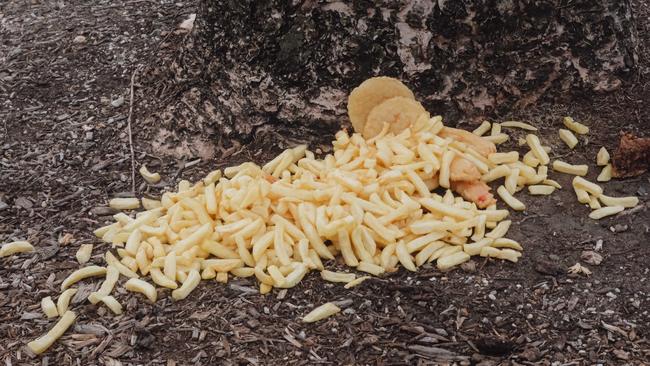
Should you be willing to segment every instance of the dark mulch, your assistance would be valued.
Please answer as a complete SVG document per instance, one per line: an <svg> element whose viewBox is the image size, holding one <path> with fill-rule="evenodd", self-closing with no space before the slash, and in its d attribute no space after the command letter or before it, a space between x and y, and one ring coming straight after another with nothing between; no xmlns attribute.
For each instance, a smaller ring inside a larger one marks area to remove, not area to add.
<svg viewBox="0 0 650 366"><path fill-rule="evenodd" d="M510 236L524 243L526 252L518 264L473 259L474 266L444 274L426 266L417 273L403 272L367 281L352 290L321 281L316 272L295 288L260 297L252 280L236 280L227 285L206 282L185 301L173 303L163 289L155 306L119 289L116 296L127 307L124 315L116 317L101 308L89 304L81 297L99 286L99 281L85 281L72 305L80 315L75 327L41 358L30 359L23 346L52 326L40 313L39 300L48 295L57 296L61 280L78 265L73 256L80 244L95 243L93 262L102 263L101 254L109 247L92 237L92 230L106 221L109 213L104 207L108 197L130 194L131 163L126 129L131 74L136 66L160 62L156 55L171 39L181 43L184 36L167 34L194 9L189 5L167 1L16 1L0 4L0 242L27 238L37 247L37 254L0 260L0 358L6 365L179 364L442 364L446 363L517 364L640 364L650 361L650 261L650 212L645 208L597 222L587 219L588 209L575 203L568 176L554 175L566 188L551 197L531 199L523 194L528 211L515 214ZM613 94L560 105L543 105L504 117L525 119L541 127L541 134L554 148L554 156L573 162L593 161L597 150L603 144L613 151L620 130L646 133L650 123L647 48L641 48L642 68L634 83ZM196 179L214 167L250 159L262 162L271 154L256 144L183 168L190 159L166 157L147 140L137 112L134 124L136 164L146 164L166 177L158 187L148 187L138 180L137 194L158 194L181 179ZM556 136L561 117L568 114L591 126L592 131L577 151L570 154ZM650 189L649 174L605 185L611 195L638 195L647 205ZM344 312L318 324L304 325L299 320L310 308L327 301L339 302ZM579 261L583 251L598 249L604 259L601 265L587 265L594 273L588 277L567 276L565 269ZM643 45L648 41L648 5L637 4ZM313 145L327 143L331 136L313 136ZM82 44L72 41L81 34L87 38ZM589 179L598 173L592 167Z"/></svg>

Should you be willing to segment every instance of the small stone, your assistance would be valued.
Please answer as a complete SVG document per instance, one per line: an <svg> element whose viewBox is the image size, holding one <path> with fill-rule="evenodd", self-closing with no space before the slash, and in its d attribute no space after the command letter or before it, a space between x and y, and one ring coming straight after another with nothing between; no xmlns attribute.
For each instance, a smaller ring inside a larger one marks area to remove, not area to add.
<svg viewBox="0 0 650 366"><path fill-rule="evenodd" d="M16 199L14 203L17 207L26 209L30 209L33 207L33 203L28 199L24 197L20 197Z"/></svg>
<svg viewBox="0 0 650 366"><path fill-rule="evenodd" d="M555 261L559 261L560 259L560 257L554 254L550 254L549 257L550 260Z"/></svg>
<svg viewBox="0 0 650 366"><path fill-rule="evenodd" d="M602 249L603 245L603 241L604 240L600 239L598 240L597 240L594 250L597 251L603 250Z"/></svg>
<svg viewBox="0 0 650 366"><path fill-rule="evenodd" d="M613 350L614 355L618 358L622 360L628 360L629 358L629 353L623 350Z"/></svg>
<svg viewBox="0 0 650 366"><path fill-rule="evenodd" d="M87 42L86 36L80 35L78 36L77 36L73 39L73 43L79 44L83 44Z"/></svg>
<svg viewBox="0 0 650 366"><path fill-rule="evenodd" d="M581 255L581 259L588 264L597 265L601 264L601 263L603 259L602 255L599 254L594 251L583 251Z"/></svg>
<svg viewBox="0 0 650 366"><path fill-rule="evenodd" d="M121 106L124 102L124 98L121 96L118 97L118 98L111 101L111 106L115 107L116 108Z"/></svg>

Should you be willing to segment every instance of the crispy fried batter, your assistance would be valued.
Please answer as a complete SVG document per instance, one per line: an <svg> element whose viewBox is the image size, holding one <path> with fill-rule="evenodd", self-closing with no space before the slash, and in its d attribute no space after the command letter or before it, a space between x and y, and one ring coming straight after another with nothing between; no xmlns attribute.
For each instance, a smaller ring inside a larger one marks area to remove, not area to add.
<svg viewBox="0 0 650 366"><path fill-rule="evenodd" d="M497 152L495 144L480 137L470 132L465 130L452 128L448 127L445 127L440 131L439 136L445 138L449 137L460 142L466 143L476 150L479 153L486 157L491 154Z"/></svg>
<svg viewBox="0 0 650 366"><path fill-rule="evenodd" d="M496 203L496 200L490 192L491 188L487 184L479 180L469 182L463 181L452 181L451 186L453 190L461 195L465 199L475 203L480 208L485 208L490 205Z"/></svg>
<svg viewBox="0 0 650 366"><path fill-rule="evenodd" d="M460 156L456 156L453 160L450 167L450 181L473 181L480 180L481 176L480 172L474 164L468 160Z"/></svg>

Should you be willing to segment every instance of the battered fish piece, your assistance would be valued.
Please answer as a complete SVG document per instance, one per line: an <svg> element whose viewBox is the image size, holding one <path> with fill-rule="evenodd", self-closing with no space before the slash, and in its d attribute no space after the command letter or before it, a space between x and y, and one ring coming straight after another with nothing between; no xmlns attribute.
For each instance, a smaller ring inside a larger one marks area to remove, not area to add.
<svg viewBox="0 0 650 366"><path fill-rule="evenodd" d="M491 154L497 152L495 144L480 137L470 132L465 130L447 127L445 127L439 132L439 136L443 138L447 138L448 137L471 146L475 150L482 155L486 157Z"/></svg>
<svg viewBox="0 0 650 366"><path fill-rule="evenodd" d="M480 172L474 164L468 160L460 156L456 156L452 161L450 168L450 179L452 182L457 181L462 181L467 182L480 180L481 176Z"/></svg>
<svg viewBox="0 0 650 366"><path fill-rule="evenodd" d="M494 196L490 192L491 188L484 182L479 180L474 181L451 181L451 188L465 199L475 203L480 208L485 208L492 204L496 203Z"/></svg>

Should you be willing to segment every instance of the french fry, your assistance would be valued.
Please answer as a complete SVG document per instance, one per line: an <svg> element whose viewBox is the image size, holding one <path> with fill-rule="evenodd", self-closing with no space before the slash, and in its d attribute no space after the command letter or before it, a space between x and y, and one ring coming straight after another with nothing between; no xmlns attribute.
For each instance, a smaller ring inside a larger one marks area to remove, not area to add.
<svg viewBox="0 0 650 366"><path fill-rule="evenodd" d="M358 285L365 281L365 280L370 279L370 276L362 276L360 277L355 279L345 284L344 287L345 289L349 289Z"/></svg>
<svg viewBox="0 0 650 366"><path fill-rule="evenodd" d="M481 248L480 255L482 257L493 257L497 258L500 256L501 250L494 247L488 246L484 246L486 247Z"/></svg>
<svg viewBox="0 0 650 366"><path fill-rule="evenodd" d="M601 195L603 192L602 187L601 187L594 183L590 182L583 178L578 176L577 176L573 178L572 184L574 188L579 188L586 191L591 194L597 196Z"/></svg>
<svg viewBox="0 0 650 366"><path fill-rule="evenodd" d="M562 141L571 149L572 149L578 144L578 140L573 133L569 130L564 129L560 129L559 132L559 136Z"/></svg>
<svg viewBox="0 0 650 366"><path fill-rule="evenodd" d="M255 268L246 267L242 267L240 268L234 268L229 272L231 273L235 276L240 278L244 278L254 276L255 272Z"/></svg>
<svg viewBox="0 0 650 366"><path fill-rule="evenodd" d="M593 210L598 209L602 207L596 196L590 195L590 199L588 203L589 207Z"/></svg>
<svg viewBox="0 0 650 366"><path fill-rule="evenodd" d="M518 128L530 131L537 131L537 128L527 123L522 122L518 121L506 121L501 123L501 127L512 128Z"/></svg>
<svg viewBox="0 0 650 366"><path fill-rule="evenodd" d="M161 178L159 173L152 173L147 169L146 165L142 165L140 169L139 168L139 172L145 181L150 184L155 184L159 182Z"/></svg>
<svg viewBox="0 0 650 366"><path fill-rule="evenodd" d="M535 156L540 162L543 166L549 164L550 160L547 152L543 148L539 139L536 135L532 134L528 134L526 137L526 141L531 150Z"/></svg>
<svg viewBox="0 0 650 366"><path fill-rule="evenodd" d="M68 289L62 292L57 300L57 304L56 305L58 314L64 314L68 309L71 300L73 296L77 293L78 289Z"/></svg>
<svg viewBox="0 0 650 366"><path fill-rule="evenodd" d="M122 306L114 297L109 295L110 296L105 296L101 298L101 302L103 302L114 314L118 315L122 314Z"/></svg>
<svg viewBox="0 0 650 366"><path fill-rule="evenodd" d="M574 187L574 189L578 202L585 204L585 203L589 203L590 199L589 193L586 191L580 188L576 187Z"/></svg>
<svg viewBox="0 0 650 366"><path fill-rule="evenodd" d="M491 142L497 145L501 144L509 140L509 135L508 135L504 133L498 133L500 134L489 136L483 136L482 138L487 141Z"/></svg>
<svg viewBox="0 0 650 366"><path fill-rule="evenodd" d="M109 201L109 207L118 210L131 210L136 209L140 207L140 200L136 198L114 198Z"/></svg>
<svg viewBox="0 0 650 366"><path fill-rule="evenodd" d="M59 316L59 314L56 306L52 300L52 299L49 295L48 297L44 297L41 301L41 308L43 312L48 319L54 318Z"/></svg>
<svg viewBox="0 0 650 366"><path fill-rule="evenodd" d="M592 211L589 215L589 217L596 220L622 212L625 208L626 207L620 206L608 206Z"/></svg>
<svg viewBox="0 0 650 366"><path fill-rule="evenodd" d="M107 264L114 267L123 275L130 278L139 278L139 275L130 269L122 263L110 252L106 252L104 257ZM90 267L96 267L95 265ZM96 275L102 275L101 273Z"/></svg>
<svg viewBox="0 0 650 366"><path fill-rule="evenodd" d="M612 168L611 164L606 164L603 168L600 174L598 175L597 180L599 182L606 182L611 180L612 176Z"/></svg>
<svg viewBox="0 0 650 366"><path fill-rule="evenodd" d="M341 311L339 307L333 304L328 302L314 309L307 314L301 320L306 323L310 323L319 321L329 317Z"/></svg>
<svg viewBox="0 0 650 366"><path fill-rule="evenodd" d="M549 185L554 187L557 189L562 189L562 187L557 181L549 179L544 179L541 183L544 185Z"/></svg>
<svg viewBox="0 0 650 366"><path fill-rule="evenodd" d="M495 153L491 154L488 156L488 160L492 163L497 165L502 164L511 163L515 162L519 160L519 153L516 151L510 151L512 152L504 153Z"/></svg>
<svg viewBox="0 0 650 366"><path fill-rule="evenodd" d="M401 239L396 246L396 254L398 259L404 268L408 270L413 272L418 271L410 255L406 246Z"/></svg>
<svg viewBox="0 0 650 366"><path fill-rule="evenodd" d="M510 261L516 263L521 255L521 253L513 250L511 249L501 249L498 254L497 258Z"/></svg>
<svg viewBox="0 0 650 366"><path fill-rule="evenodd" d="M75 271L68 276L61 284L61 290L63 291L73 284L77 282L86 278L97 276L102 276L106 274L106 268L94 265L92 266L85 267Z"/></svg>
<svg viewBox="0 0 650 366"><path fill-rule="evenodd" d="M506 165L500 165L492 169L487 173L481 177L481 180L485 182L491 182L495 180L500 178L509 176L511 173L511 168Z"/></svg>
<svg viewBox="0 0 650 366"><path fill-rule="evenodd" d="M290 273L286 275L284 284L281 285L280 288L291 288L296 286L304 277L308 271L308 268L303 263L295 262L290 266L294 268Z"/></svg>
<svg viewBox="0 0 650 366"><path fill-rule="evenodd" d="M538 166L540 164L540 160L536 158L532 150L523 155L523 163L530 167L534 168Z"/></svg>
<svg viewBox="0 0 650 366"><path fill-rule="evenodd" d="M529 187L528 185L528 190L531 195L549 195L553 193L555 189L555 187L554 186L546 185L530 185Z"/></svg>
<svg viewBox="0 0 650 366"><path fill-rule="evenodd" d="M356 268L359 271L369 273L373 275L378 276L384 273L385 271L384 267L375 264L362 261L361 261Z"/></svg>
<svg viewBox="0 0 650 366"><path fill-rule="evenodd" d="M24 253L33 252L34 248L29 242L25 241L14 241L16 242L5 243L0 249L0 258L5 257L19 253Z"/></svg>
<svg viewBox="0 0 650 366"><path fill-rule="evenodd" d="M120 272L114 267L109 265L106 269L106 275L104 280L99 290L93 292L88 296L88 300L93 304L95 304L100 301L102 297L109 295L112 291L119 278Z"/></svg>
<svg viewBox="0 0 650 366"><path fill-rule="evenodd" d="M501 238L505 236L509 229L513 221L509 220L505 220L500 222L499 222L495 228L490 232L486 234L485 235L486 238L495 239Z"/></svg>
<svg viewBox="0 0 650 366"><path fill-rule="evenodd" d="M606 148L605 147L601 147L598 152L597 155L596 161L598 166L607 166L610 160L610 155Z"/></svg>
<svg viewBox="0 0 650 366"><path fill-rule="evenodd" d="M468 244L464 244L463 247L463 251L469 255L472 256L481 254L480 253L482 248L488 246L492 243L494 239L489 238L485 238L476 242Z"/></svg>
<svg viewBox="0 0 650 366"><path fill-rule="evenodd" d="M338 282L347 283L352 281L357 277L352 273L333 272L331 271L325 270L320 272L321 277L325 280L331 282Z"/></svg>
<svg viewBox="0 0 650 366"><path fill-rule="evenodd" d="M451 163L455 156L455 153L451 150L447 150L442 157L440 169L439 174L439 185L444 188L450 188L450 171Z"/></svg>
<svg viewBox="0 0 650 366"><path fill-rule="evenodd" d="M514 194L517 190L517 182L519 178L520 169L518 168L513 168L510 170L510 174L506 177L504 184L505 188L507 189L510 194Z"/></svg>
<svg viewBox="0 0 650 366"><path fill-rule="evenodd" d="M163 273L159 268L152 267L149 273L153 282L160 286L172 289L177 289L178 287L176 282L165 275ZM177 276L174 270L174 278Z"/></svg>
<svg viewBox="0 0 650 366"><path fill-rule="evenodd" d="M77 251L75 255L76 259L77 259L78 263L83 264L87 263L89 261L92 254L93 244L82 244Z"/></svg>
<svg viewBox="0 0 650 366"><path fill-rule="evenodd" d="M142 293L146 297L153 303L155 303L157 299L157 294L156 289L152 285L147 282L137 278L131 278L125 283L125 287L128 291Z"/></svg>
<svg viewBox="0 0 650 366"><path fill-rule="evenodd" d="M497 190L498 195L502 198L505 203L513 209L517 211L521 211L525 210L525 205L520 201L510 194L504 186L499 186Z"/></svg>
<svg viewBox="0 0 650 366"><path fill-rule="evenodd" d="M566 116L568 117L564 117L563 122L566 127L570 130L578 134L586 134L589 132L589 128L586 126L580 123L574 121L573 118Z"/></svg>
<svg viewBox="0 0 650 366"><path fill-rule="evenodd" d="M470 259L470 255L462 251L458 251L458 252L442 257L437 260L437 268L441 271L446 271L457 265L464 263Z"/></svg>
<svg viewBox="0 0 650 366"><path fill-rule="evenodd" d="M580 176L586 175L588 171L588 165L572 165L565 162L558 160L554 160L552 166L554 171L562 173Z"/></svg>
<svg viewBox="0 0 650 366"><path fill-rule="evenodd" d="M478 136L482 136L489 131L490 131L491 127L491 123L487 121L483 121L480 126L475 129L472 133L473 133Z"/></svg>
<svg viewBox="0 0 650 366"><path fill-rule="evenodd" d="M65 332L74 322L76 318L76 314L71 311L66 311L52 329L49 330L46 334L31 342L27 344L28 348L34 353L38 355L46 351L56 340L62 336Z"/></svg>
<svg viewBox="0 0 650 366"><path fill-rule="evenodd" d="M625 208L632 208L636 206L639 202L638 198L634 196L622 197L613 197L607 196L603 194L599 194L598 198L604 205L609 206L621 206Z"/></svg>
<svg viewBox="0 0 650 366"><path fill-rule="evenodd" d="M517 242L511 239L503 238L497 238L491 243L491 247L498 248L504 248L515 249L521 251L523 250L522 246Z"/></svg>

